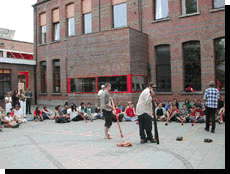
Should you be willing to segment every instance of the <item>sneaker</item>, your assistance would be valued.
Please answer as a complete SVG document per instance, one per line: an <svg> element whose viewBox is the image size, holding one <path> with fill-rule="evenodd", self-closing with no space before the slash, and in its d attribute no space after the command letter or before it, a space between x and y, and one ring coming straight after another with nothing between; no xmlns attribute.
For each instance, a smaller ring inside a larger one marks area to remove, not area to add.
<svg viewBox="0 0 230 174"><path fill-rule="evenodd" d="M157 142L153 139L152 139L148 141L150 141L150 143L155 143Z"/></svg>

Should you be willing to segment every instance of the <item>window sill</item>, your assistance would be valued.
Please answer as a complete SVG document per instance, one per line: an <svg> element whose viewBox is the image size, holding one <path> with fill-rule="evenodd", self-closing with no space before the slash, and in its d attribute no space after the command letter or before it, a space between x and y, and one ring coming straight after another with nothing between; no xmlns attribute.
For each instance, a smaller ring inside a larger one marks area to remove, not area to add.
<svg viewBox="0 0 230 174"><path fill-rule="evenodd" d="M60 40L56 40L58 41L53 41L49 43L51 44L60 43L62 41Z"/></svg>
<svg viewBox="0 0 230 174"><path fill-rule="evenodd" d="M200 15L200 12L195 12L197 13L185 14L177 17L182 18L193 16Z"/></svg>
<svg viewBox="0 0 230 174"><path fill-rule="evenodd" d="M59 93L53 93L50 95L55 96L61 96L63 94Z"/></svg>
<svg viewBox="0 0 230 174"><path fill-rule="evenodd" d="M225 7L220 8L212 9L209 11L211 13L225 10Z"/></svg>
<svg viewBox="0 0 230 174"><path fill-rule="evenodd" d="M156 92L156 95L173 95L173 92Z"/></svg>
<svg viewBox="0 0 230 174"><path fill-rule="evenodd" d="M156 19L150 22L153 23L151 24L155 23L167 21L171 20L171 18L169 17L165 17L167 18Z"/></svg>
<svg viewBox="0 0 230 174"><path fill-rule="evenodd" d="M38 44L39 48L41 46L46 46L47 44L48 43L44 43L42 44Z"/></svg>
<svg viewBox="0 0 230 174"><path fill-rule="evenodd" d="M203 95L203 92L202 91L192 92L185 92L183 91L179 93L182 95Z"/></svg>
<svg viewBox="0 0 230 174"><path fill-rule="evenodd" d="M48 93L39 93L39 96L48 96Z"/></svg>

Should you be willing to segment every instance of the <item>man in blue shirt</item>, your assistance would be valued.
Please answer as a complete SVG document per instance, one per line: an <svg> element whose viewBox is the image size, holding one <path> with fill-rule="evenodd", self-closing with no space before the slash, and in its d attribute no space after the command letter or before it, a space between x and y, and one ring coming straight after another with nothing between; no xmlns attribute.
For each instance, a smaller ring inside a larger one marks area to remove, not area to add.
<svg viewBox="0 0 230 174"><path fill-rule="evenodd" d="M203 100L204 99L206 103L205 106L206 104L206 126L205 130L208 131L209 131L210 117L212 117L212 128L211 132L214 133L215 129L215 116L216 110L218 106L218 101L220 97L220 95L219 90L215 88L215 84L214 81L211 81L209 85L209 87L210 88L206 89Z"/></svg>

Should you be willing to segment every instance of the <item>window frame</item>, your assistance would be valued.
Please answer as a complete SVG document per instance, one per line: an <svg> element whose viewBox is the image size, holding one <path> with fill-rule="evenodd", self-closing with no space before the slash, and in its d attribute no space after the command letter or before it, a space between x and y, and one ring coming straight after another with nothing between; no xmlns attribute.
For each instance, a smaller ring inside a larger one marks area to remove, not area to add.
<svg viewBox="0 0 230 174"><path fill-rule="evenodd" d="M47 93L47 61L41 61L40 64L40 83L41 81L40 85L41 89L40 88L41 93ZM45 71L43 71L43 69L45 66ZM42 64L45 63L45 65Z"/></svg>
<svg viewBox="0 0 230 174"><path fill-rule="evenodd" d="M212 9L218 9L225 8L225 5L220 7L215 7L215 2L214 1L216 0L212 0Z"/></svg>
<svg viewBox="0 0 230 174"><path fill-rule="evenodd" d="M197 1L197 11L192 13L187 13L186 2L186 0L181 0L181 15L184 16L195 14L199 13L199 0L195 0Z"/></svg>
<svg viewBox="0 0 230 174"><path fill-rule="evenodd" d="M168 11L168 15L166 17L158 18L157 17L157 1L159 0L153 0L154 4L153 6L154 16L154 20L160 20L164 19L169 18L169 0L168 3L168 9L167 7Z"/></svg>
<svg viewBox="0 0 230 174"><path fill-rule="evenodd" d="M47 44L47 27L45 24L44 26L40 26L40 44ZM45 27L45 32L43 32L43 30ZM44 42L43 43L43 41L44 41Z"/></svg>
<svg viewBox="0 0 230 174"><path fill-rule="evenodd" d="M214 44L214 50L215 64L215 81L217 88L218 86L217 87L218 83L217 81L218 81L217 71L218 73L217 68L217 64L218 62L222 62L224 60L218 59L217 60L216 47L216 42L220 40L225 39L225 37L218 37L220 38L216 38L213 40ZM226 89L222 90L221 89L219 90L225 92ZM225 56L224 63L226 60L226 54ZM225 78L225 82L224 87L226 84L226 80ZM226 44L225 47L226 49ZM225 41L226 43L226 40Z"/></svg>
<svg viewBox="0 0 230 174"><path fill-rule="evenodd" d="M188 73L186 73L186 65L191 65L192 62L194 64L199 63L200 67L200 90L197 90L192 83L191 81L192 87L195 91L196 92L202 91L202 72L201 57L201 42L198 40L190 40L192 41L187 41L182 43L182 47L183 61L183 70L184 74L183 72L184 82L184 92L186 92L186 74L190 74ZM184 48L186 44L190 44L188 43L199 43L199 48L200 52L199 53L200 55L199 60L195 61L187 61L186 63L185 58L185 52Z"/></svg>
<svg viewBox="0 0 230 174"><path fill-rule="evenodd" d="M92 12L88 13L82 15L82 19L83 23L82 22L83 26L83 34L88 34L92 33ZM90 19L91 25L90 23L91 27L90 25L91 28L90 29L91 31L86 33L86 26L87 26L85 21L85 17L88 15L91 15L91 19L90 17L91 21Z"/></svg>
<svg viewBox="0 0 230 174"><path fill-rule="evenodd" d="M60 41L61 39L60 25L60 22L55 22L57 23L53 23L53 41ZM56 32L56 27L55 26L57 25L59 30L58 31L58 39L54 39L56 38L55 35L56 37L56 33L55 30Z"/></svg>
<svg viewBox="0 0 230 174"><path fill-rule="evenodd" d="M9 80L7 81L3 80L1 94L3 94L3 97L0 96L0 100L4 100L5 96L6 93L11 91L12 89L12 85L11 81L12 77L11 78L12 72L10 69L0 69L0 75L1 77L6 74L10 75L9 76ZM5 84L3 83L9 83L9 88L10 90L9 91L5 91ZM9 71L9 73L4 73L4 71Z"/></svg>
<svg viewBox="0 0 230 174"><path fill-rule="evenodd" d="M127 7L128 9L127 2L124 2L119 4L113 5L112 6L112 22L113 22L112 24L113 26L112 25L113 29L114 29L127 27L128 25L128 12ZM118 6L122 5L125 4L126 4L126 25L122 26L115 27L115 12L114 8Z"/></svg>
<svg viewBox="0 0 230 174"><path fill-rule="evenodd" d="M61 93L61 63L60 59L55 59L52 61L53 75L53 93ZM59 66L54 65L57 63L59 63ZM59 90L56 90L56 87L59 87ZM60 68L57 68L58 67Z"/></svg>
<svg viewBox="0 0 230 174"><path fill-rule="evenodd" d="M157 92L172 92L172 72L171 67L172 69L171 64L171 48L169 44L164 44L160 45L156 45L154 48L155 50L155 54L156 68L156 76L157 88ZM170 90L159 90L160 85L158 85L158 84L160 80L158 76L158 71L157 71L159 67L163 67L164 66L169 66L170 68L169 67L170 71ZM169 47L169 63L160 64L158 61L158 56L157 58L158 52L157 54L157 49L161 47Z"/></svg>

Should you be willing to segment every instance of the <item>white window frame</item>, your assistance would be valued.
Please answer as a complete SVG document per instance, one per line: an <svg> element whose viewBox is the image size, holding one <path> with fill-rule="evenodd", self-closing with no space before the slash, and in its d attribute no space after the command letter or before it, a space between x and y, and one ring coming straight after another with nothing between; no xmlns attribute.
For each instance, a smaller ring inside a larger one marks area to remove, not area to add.
<svg viewBox="0 0 230 174"><path fill-rule="evenodd" d="M182 11L182 15L185 15L196 14L199 13L199 0L197 0L197 12L192 13L188 13L188 14L185 12L187 11L186 6L186 0L181 0Z"/></svg>

